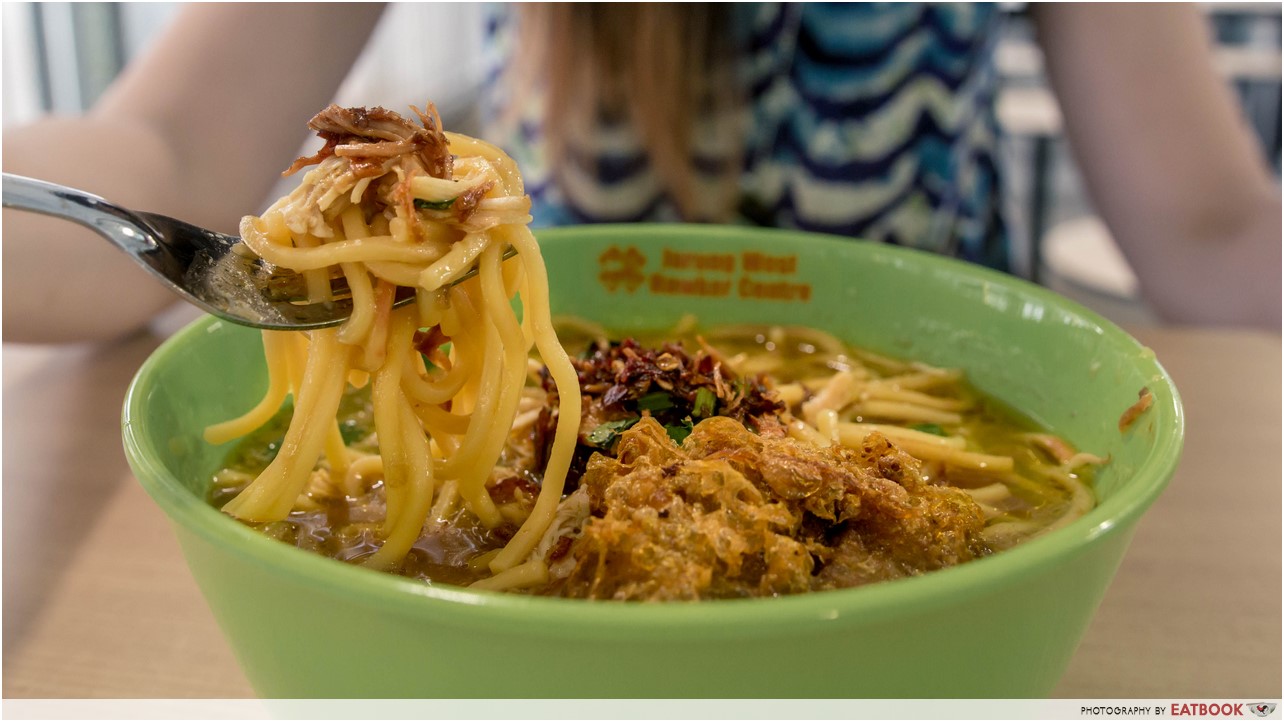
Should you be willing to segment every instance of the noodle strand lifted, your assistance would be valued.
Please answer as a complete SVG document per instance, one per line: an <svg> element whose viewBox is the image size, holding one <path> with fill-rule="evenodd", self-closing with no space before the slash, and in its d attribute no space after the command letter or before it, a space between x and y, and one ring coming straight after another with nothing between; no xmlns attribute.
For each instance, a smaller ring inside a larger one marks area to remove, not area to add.
<svg viewBox="0 0 1284 722"><path fill-rule="evenodd" d="M521 402L533 345L562 394L557 427L537 502L510 542L488 562L495 577L482 586L504 588L546 575L543 561L528 559L554 517L575 447L581 412L577 376L552 327L545 265L528 228L530 203L515 164L492 144L443 131L431 104L415 124L381 108L326 108L308 124L326 143L316 155L296 161L287 174L312 165L297 188L258 217L245 217L240 230L247 249L269 263L304 275L309 301L330 299L332 279L345 279L354 312L340 328L297 333L263 332L269 382L262 401L242 416L207 428L207 441L221 444L261 428L292 394L294 411L278 453L264 471L222 508L225 512L252 523L283 520L316 483L353 491L355 485L382 482L385 508L378 549L361 560L369 567L388 570L399 565L433 515L446 514L458 502L486 528L505 520L487 490ZM346 445L336 418L347 383L369 384L378 452L361 451ZM393 308L398 286L415 289L414 303ZM478 276L451 286L474 265ZM511 303L519 296L524 316L519 320ZM509 246L518 256L504 261Z"/></svg>

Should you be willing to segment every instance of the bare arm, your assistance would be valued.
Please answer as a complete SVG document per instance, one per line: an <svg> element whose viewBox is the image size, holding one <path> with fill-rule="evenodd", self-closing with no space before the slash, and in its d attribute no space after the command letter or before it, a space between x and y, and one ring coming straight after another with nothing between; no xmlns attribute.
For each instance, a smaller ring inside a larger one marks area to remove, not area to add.
<svg viewBox="0 0 1284 722"><path fill-rule="evenodd" d="M257 212L280 171L290 163L306 133L304 123L331 98L364 45L382 10L381 4L259 4L219 3L187 6L150 51L133 63L85 117L48 119L4 133L4 170L82 188L129 207L163 213L222 231L234 232L241 215ZM3 213L4 335L6 341L59 341L115 338L137 328L176 298L118 251L78 225L8 209Z"/></svg>
<svg viewBox="0 0 1284 722"><path fill-rule="evenodd" d="M1229 88L1214 71L1207 26L1196 5L1064 4L1032 5L1052 84L1065 115L1068 135L1095 204L1139 275L1143 292L1163 317L1176 322L1254 325L1279 331L1281 316L1281 197L1245 124L1239 116Z"/></svg>

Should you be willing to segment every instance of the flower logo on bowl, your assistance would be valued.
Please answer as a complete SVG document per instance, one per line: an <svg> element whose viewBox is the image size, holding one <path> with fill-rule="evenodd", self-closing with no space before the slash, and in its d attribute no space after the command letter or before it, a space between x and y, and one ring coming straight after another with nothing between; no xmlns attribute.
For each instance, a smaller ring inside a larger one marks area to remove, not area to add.
<svg viewBox="0 0 1284 722"><path fill-rule="evenodd" d="M636 247L629 246L622 250L618 246L612 245L599 256L600 271L598 277L604 288L613 293L621 288L629 293L633 293L646 280L642 270L648 260Z"/></svg>

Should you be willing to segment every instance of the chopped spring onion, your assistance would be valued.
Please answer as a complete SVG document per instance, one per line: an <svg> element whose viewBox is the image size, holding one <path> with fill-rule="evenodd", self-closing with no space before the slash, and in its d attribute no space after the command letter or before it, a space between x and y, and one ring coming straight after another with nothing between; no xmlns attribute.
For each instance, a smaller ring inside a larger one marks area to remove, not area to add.
<svg viewBox="0 0 1284 722"><path fill-rule="evenodd" d="M698 389L695 398L692 411L693 417L700 418L707 418L715 415L717 404L717 399L714 393L708 388L703 387Z"/></svg>
<svg viewBox="0 0 1284 722"><path fill-rule="evenodd" d="M643 396L637 400L637 408L640 410L646 410L654 412L664 410L673 407L673 397L667 392L660 391L651 393Z"/></svg>
<svg viewBox="0 0 1284 722"><path fill-rule="evenodd" d="M414 204L417 209L424 210L449 210L457 199L457 197L444 200L439 200L435 201L418 198L414 199Z"/></svg>
<svg viewBox="0 0 1284 722"><path fill-rule="evenodd" d="M915 430L934 435L944 437L948 435L940 425L935 423L920 423L909 427Z"/></svg>
<svg viewBox="0 0 1284 722"><path fill-rule="evenodd" d="M664 427L670 438L677 444L681 445L691 433L693 428L692 420L689 417L679 424L669 424Z"/></svg>

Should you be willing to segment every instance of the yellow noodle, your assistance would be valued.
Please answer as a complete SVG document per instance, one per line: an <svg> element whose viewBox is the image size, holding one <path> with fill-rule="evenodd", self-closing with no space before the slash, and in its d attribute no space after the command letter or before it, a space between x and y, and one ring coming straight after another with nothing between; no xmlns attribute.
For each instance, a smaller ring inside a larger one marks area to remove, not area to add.
<svg viewBox="0 0 1284 722"><path fill-rule="evenodd" d="M954 369L943 369L945 370L919 371L891 377L869 382L873 385L884 385L894 388L909 390L924 390L947 384L953 384L962 380L963 376L961 371Z"/></svg>
<svg viewBox="0 0 1284 722"><path fill-rule="evenodd" d="M802 410L804 417L814 425L816 415L823 410L840 410L846 407L855 395L857 388L857 382L853 374L849 372L840 372L832 375L824 386L817 391L814 397L803 403Z"/></svg>
<svg viewBox="0 0 1284 722"><path fill-rule="evenodd" d="M494 549L478 555L467 562L469 568L478 571L484 570L488 568L490 563L499 553L501 549Z"/></svg>
<svg viewBox="0 0 1284 722"><path fill-rule="evenodd" d="M1040 528L1038 522L1026 520L1001 522L987 526L982 532L982 538L992 545L1008 545Z"/></svg>
<svg viewBox="0 0 1284 722"><path fill-rule="evenodd" d="M857 423L844 423L842 426L848 434L865 436L873 432L881 433L894 442L921 445L927 444L953 448L962 450L966 447L966 440L957 436L941 436L909 428L887 424Z"/></svg>
<svg viewBox="0 0 1284 722"><path fill-rule="evenodd" d="M373 478L383 479L383 462L382 457L375 454L360 457L350 463L345 480L345 487L351 489L358 489L369 486Z"/></svg>
<svg viewBox="0 0 1284 722"><path fill-rule="evenodd" d="M436 261L442 254L441 249L434 247L422 247L399 241L392 237L368 237L328 243L316 248L286 248L267 242L258 220L248 217L242 222L240 230L242 238L250 249L269 262L298 271L305 271L337 266L346 262L376 262L393 261L411 264Z"/></svg>
<svg viewBox="0 0 1284 722"><path fill-rule="evenodd" d="M344 263L341 267L350 289L353 312L340 328L340 341L350 345L357 345L368 335L374 320L375 310L373 288L368 272L360 264Z"/></svg>
<svg viewBox="0 0 1284 722"><path fill-rule="evenodd" d="M548 481L565 479L576 443L582 411L577 373L555 335L549 310L547 275L536 241L527 229L519 228L511 235L512 243L526 267L530 292L525 307L532 320L535 343L559 392L558 405L559 416L541 490L530 516L491 565L492 571L501 572L515 566L531 552L553 519L563 491L562 484Z"/></svg>
<svg viewBox="0 0 1284 722"><path fill-rule="evenodd" d="M529 348L525 344L517 319L508 301L502 279L500 247L492 244L483 254L480 264L480 278L488 314L493 318L500 337L503 354L503 382L497 412L499 418L509 420L507 424L498 426L490 430L480 458L489 462L477 466L483 480L489 473L489 469L499 457L507 437L520 400Z"/></svg>
<svg viewBox="0 0 1284 722"><path fill-rule="evenodd" d="M225 511L240 518L252 521L273 521L285 518L305 485L321 454L327 429L337 412L346 373L348 348L338 343L336 330L327 329L313 332L313 347L310 351L294 414L297 422L290 425L277 455L262 474L224 507Z"/></svg>
<svg viewBox="0 0 1284 722"><path fill-rule="evenodd" d="M671 328L668 335L672 337L680 337L694 333L698 327L698 319L694 314L686 313L680 317L678 322Z"/></svg>
<svg viewBox="0 0 1284 722"><path fill-rule="evenodd" d="M490 244L490 239L487 235L477 234L470 234L454 245L436 263L420 272L415 281L420 288L430 291L435 290L458 278L473 267L477 258Z"/></svg>
<svg viewBox="0 0 1284 722"><path fill-rule="evenodd" d="M471 415L460 415L449 412L437 405L429 403L413 403L412 407L413 411L425 428L430 428L439 433L457 436L466 434L470 427Z"/></svg>
<svg viewBox="0 0 1284 722"><path fill-rule="evenodd" d="M511 433L517 433L523 431L534 424L543 410L538 408L527 411L520 412L515 418L511 431Z"/></svg>
<svg viewBox="0 0 1284 722"><path fill-rule="evenodd" d="M879 354L866 349L852 348L847 350L851 356L862 364L873 368L884 374L891 375L904 373L914 367L908 363Z"/></svg>
<svg viewBox="0 0 1284 722"><path fill-rule="evenodd" d="M349 385L356 389L364 388L369 381L369 372L361 369L354 368L349 370L347 378Z"/></svg>
<svg viewBox="0 0 1284 722"><path fill-rule="evenodd" d="M902 437L892 441L911 455L923 460L938 461L968 469L999 473L1010 472L1014 467L1014 460L1010 457L971 452L945 445ZM852 448L860 448L869 432L857 424L839 423L839 435L842 444Z"/></svg>
<svg viewBox="0 0 1284 722"><path fill-rule="evenodd" d="M451 353L454 359L449 370L443 371L438 370L426 377L420 375L418 368L408 368L403 375L403 389L412 400L425 404L442 404L456 398L468 381L477 361L477 355L473 350L478 341L473 338L472 331L467 325L457 324L455 314L449 311L441 315L442 332L451 338Z"/></svg>
<svg viewBox="0 0 1284 722"><path fill-rule="evenodd" d="M1012 496L1011 492L1008 487L1001 483L995 483L987 486L973 489L964 489L975 501L991 504L1004 500Z"/></svg>
<svg viewBox="0 0 1284 722"><path fill-rule="evenodd" d="M404 505L407 486L411 484L409 450L405 444L406 433L400 408L402 397L400 384L402 367L407 359L406 349L414 332L413 313L406 309L394 312L388 339L388 352L383 365L373 376L371 396L374 420L380 441L380 454L383 458L386 501L386 514L382 532L386 535L396 528Z"/></svg>
<svg viewBox="0 0 1284 722"><path fill-rule="evenodd" d="M502 518L485 487L521 406L531 346L562 367L558 386L576 403L562 415L545 486L560 493L578 425L579 387L548 323L546 272L528 232L505 226L529 222L529 206L516 165L493 145L451 133L447 136L456 169L452 178L391 176L411 198L453 203L463 192L486 190L466 218L449 211L415 209L382 178L354 178L345 145L305 174L299 188L273 205L261 218L246 217L241 226L245 245L265 261L306 275L311 297L328 298L330 273L342 272L352 294L353 314L340 328L265 340L270 389L253 409L234 420L210 427L211 438L224 441L250 432L273 416L288 393L296 396L294 414L278 457L224 509L254 522L283 519L296 504L323 452L336 482L351 494L382 476L386 511L381 530L383 545L363 563L382 569L396 565L414 542L431 511L446 515L460 498L483 525L497 525ZM355 456L345 447L334 415L345 384L370 384L373 414L379 441L378 456ZM410 344L417 328L439 326L450 344L448 368L429 372ZM388 286L414 288L414 307L387 310ZM526 518L507 566L520 564L526 536L544 531ZM504 265L500 257L515 235L526 244L519 261ZM454 287L447 286L477 262L482 278ZM520 323L508 301L518 294L526 311ZM361 205L374 197L389 199L381 210ZM442 478L442 495L433 507L434 478ZM350 365L359 356L363 368Z"/></svg>
<svg viewBox="0 0 1284 722"><path fill-rule="evenodd" d="M327 301L333 299L328 270L321 268L303 272L307 290L307 301L314 303ZM321 246L322 240L306 233L293 236L293 245L297 248L315 248Z"/></svg>
<svg viewBox="0 0 1284 722"><path fill-rule="evenodd" d="M1091 509L1095 504L1095 497L1092 491L1076 476L1055 467L1037 466L1036 471L1041 473L1049 480L1059 485L1070 494L1070 502L1064 514L1055 521L1047 526L1041 533L1046 533L1065 526Z"/></svg>
<svg viewBox="0 0 1284 722"><path fill-rule="evenodd" d="M497 573L493 576L473 583L470 588L483 590L498 591L536 586L546 583L549 577L547 566L542 560L536 559L517 566L511 567ZM503 555L503 551L491 561L490 567L494 569Z"/></svg>
<svg viewBox="0 0 1284 722"><path fill-rule="evenodd" d="M268 370L269 385L261 401L253 408L240 417L208 427L203 434L206 442L212 444L222 444L248 434L263 425L275 415L283 402L290 388L286 354L288 341L285 333L276 331L262 331L262 338Z"/></svg>
<svg viewBox="0 0 1284 722"><path fill-rule="evenodd" d="M445 132L451 149L455 155L477 157L489 162L503 187L505 196L524 196L524 190L522 178L515 165L509 157L495 146L482 140L449 132Z"/></svg>
<svg viewBox="0 0 1284 722"><path fill-rule="evenodd" d="M788 431L790 436L800 441L808 442L817 446L827 446L830 442L827 438L814 428L803 421L795 419L788 427ZM845 441L843 445L854 446ZM863 441L863 435L860 440Z"/></svg>
<svg viewBox="0 0 1284 722"><path fill-rule="evenodd" d="M346 479L348 468L350 464L350 453L345 445L339 425L338 420L334 419L327 430L323 454L329 466L331 474L336 479Z"/></svg>
<svg viewBox="0 0 1284 722"><path fill-rule="evenodd" d="M800 383L791 383L779 386L776 390L778 398L788 406L793 406L802 402L805 397L806 391Z"/></svg>
<svg viewBox="0 0 1284 722"><path fill-rule="evenodd" d="M933 423L950 425L962 423L962 417L956 413L904 402L870 400L853 404L846 410L846 415L853 418L880 418L913 423Z"/></svg>
<svg viewBox="0 0 1284 722"><path fill-rule="evenodd" d="M840 443L838 413L832 409L823 409L817 415L817 430L821 438L825 440L824 446L836 445Z"/></svg>
<svg viewBox="0 0 1284 722"><path fill-rule="evenodd" d="M895 388L879 384L873 384L867 383L862 386L858 393L860 399L901 402L918 406L947 411L960 412L966 410L972 406L967 400L934 396L915 391Z"/></svg>
<svg viewBox="0 0 1284 722"><path fill-rule="evenodd" d="M392 261L380 261L368 260L364 265L374 277L397 286L414 287L421 272L421 265Z"/></svg>
<svg viewBox="0 0 1284 722"><path fill-rule="evenodd" d="M472 414L468 435L462 443L460 453L442 463L439 470L445 477L458 478L464 466L475 458L494 419L495 408L499 401L504 357L496 352L484 356L481 373L471 378L477 383L464 385L475 392L470 409L467 405L455 412ZM500 334L487 319L484 330L486 348L496 348L501 344ZM460 489L467 497L469 489Z"/></svg>
<svg viewBox="0 0 1284 722"><path fill-rule="evenodd" d="M308 359L308 355L311 344L306 334L289 334L284 343L283 353L285 357L288 385L291 394L298 399Z"/></svg>
<svg viewBox="0 0 1284 722"><path fill-rule="evenodd" d="M399 406L401 441L406 447L408 459L404 481L408 487L400 495L404 508L399 513L394 527L387 532L385 542L376 553L363 561L364 565L378 569L386 569L398 564L420 535L431 505L433 488L432 460L427 441L403 397L397 400Z"/></svg>
<svg viewBox="0 0 1284 722"><path fill-rule="evenodd" d="M761 374L772 375L781 369L784 364L784 360L775 355L763 354L748 357L738 362L733 368L734 372L752 376Z"/></svg>
<svg viewBox="0 0 1284 722"><path fill-rule="evenodd" d="M429 524L442 525L448 523L458 501L457 484L452 480L447 480L442 485L435 502L430 512L429 519Z"/></svg>

